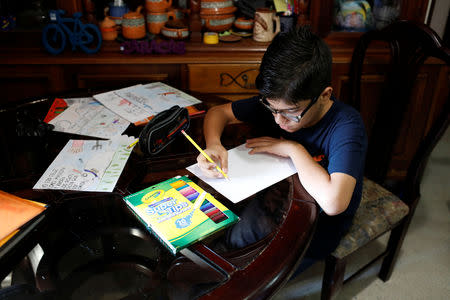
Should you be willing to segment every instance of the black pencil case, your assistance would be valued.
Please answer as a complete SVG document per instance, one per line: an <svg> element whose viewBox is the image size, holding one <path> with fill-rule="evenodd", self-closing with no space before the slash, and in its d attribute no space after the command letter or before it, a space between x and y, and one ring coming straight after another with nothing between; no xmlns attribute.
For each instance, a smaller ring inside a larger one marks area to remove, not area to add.
<svg viewBox="0 0 450 300"><path fill-rule="evenodd" d="M159 113L147 123L141 132L139 138L139 146L142 152L149 155L156 155L174 140L181 132L181 130L186 130L190 124L190 120L188 110L184 107L180 107L177 105Z"/></svg>

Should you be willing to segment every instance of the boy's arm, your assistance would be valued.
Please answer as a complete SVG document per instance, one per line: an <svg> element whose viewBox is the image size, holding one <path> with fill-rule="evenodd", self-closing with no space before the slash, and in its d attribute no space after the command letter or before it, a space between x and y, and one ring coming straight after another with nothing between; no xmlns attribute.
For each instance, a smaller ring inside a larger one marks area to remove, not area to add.
<svg viewBox="0 0 450 300"><path fill-rule="evenodd" d="M300 181L304 187L319 204L326 214L331 215L335 215L345 211L349 204L356 184L356 179L347 174L337 172L329 175L327 171L315 161L305 148L300 144L293 141L276 139L269 137L260 137L262 138L248 139L246 146L253 149L248 153L252 154L262 152L270 153L281 156L291 158L297 170Z"/></svg>
<svg viewBox="0 0 450 300"><path fill-rule="evenodd" d="M348 174L336 172L330 175L321 165L316 162L302 145L296 143L292 145L292 149L291 158L297 170L301 170L297 173L302 184L305 188L318 203L327 215L336 215L345 211L350 203L356 183L356 179Z"/></svg>
<svg viewBox="0 0 450 300"><path fill-rule="evenodd" d="M231 107L231 103L220 105L209 109L205 117L203 126L206 145L205 151L222 169L226 174L228 171L228 154L221 142L221 136L226 125L239 122L234 115ZM212 177L222 177L222 175L216 170L215 165L209 162L201 153L197 158L199 166L205 175Z"/></svg>

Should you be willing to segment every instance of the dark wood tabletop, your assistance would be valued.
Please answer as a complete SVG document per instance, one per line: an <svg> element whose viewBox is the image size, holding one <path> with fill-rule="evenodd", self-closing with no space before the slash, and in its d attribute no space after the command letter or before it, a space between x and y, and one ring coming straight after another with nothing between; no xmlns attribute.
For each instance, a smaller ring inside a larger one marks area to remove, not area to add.
<svg viewBox="0 0 450 300"><path fill-rule="evenodd" d="M44 253L37 268L34 284L40 291L59 296L76 296L81 298L88 293L92 295L113 292L131 297L126 299L186 299L265 299L275 294L295 270L308 246L314 230L318 212L316 203L299 182L298 176L294 175L268 188L282 208L283 214L275 230L261 240L242 249L232 250L220 246L224 233L219 233L190 247L181 254L173 256L144 228L126 208L121 197L174 176L187 174L195 181L238 215L245 207L248 199L235 205L184 169L196 161L197 150L183 139L176 140L157 156L148 158L135 147L114 190L110 193L99 193L70 191L32 190L33 186L69 139L81 138L65 134L47 132L41 136L17 136L18 112L26 110L35 118L42 120L53 101L52 97L25 101L20 106L0 108L0 131L2 163L0 178L0 189L22 197L51 204L43 218L34 220L21 229L17 235L0 248L0 280L16 267L33 247L39 244ZM223 141L226 148L234 147L244 142L246 137L253 134L252 128L241 125L232 125L225 129ZM203 146L202 128L203 116L191 118L190 134ZM202 95L194 95L203 100L203 109L225 102L223 99L202 99ZM124 133L137 136L142 128L132 126Z"/></svg>

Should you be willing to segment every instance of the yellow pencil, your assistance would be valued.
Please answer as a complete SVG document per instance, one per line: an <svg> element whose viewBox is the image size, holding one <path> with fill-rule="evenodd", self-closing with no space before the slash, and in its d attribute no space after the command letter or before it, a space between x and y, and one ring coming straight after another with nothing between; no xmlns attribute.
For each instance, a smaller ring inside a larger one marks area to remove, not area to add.
<svg viewBox="0 0 450 300"><path fill-rule="evenodd" d="M214 162L208 154L204 152L192 138L183 130L181 131L188 140L193 144L208 161L214 164L217 170L228 180L230 180L226 173Z"/></svg>
<svg viewBox="0 0 450 300"><path fill-rule="evenodd" d="M128 146L127 145L127 149L130 149L131 148L138 143L139 139L136 139L135 141Z"/></svg>

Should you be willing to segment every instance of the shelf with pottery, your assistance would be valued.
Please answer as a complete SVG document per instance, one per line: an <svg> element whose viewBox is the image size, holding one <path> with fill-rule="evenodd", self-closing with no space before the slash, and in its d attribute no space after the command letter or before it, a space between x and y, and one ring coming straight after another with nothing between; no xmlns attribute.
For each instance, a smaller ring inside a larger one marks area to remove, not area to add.
<svg viewBox="0 0 450 300"><path fill-rule="evenodd" d="M171 0L149 1L132 11L125 7L123 1L114 1L105 12L105 19L98 24L102 30L104 40L100 51L94 55L66 49L61 55L49 55L40 46L40 36L16 40L11 39L11 43L3 43L0 52L5 55L0 56L1 83L4 93L4 100L9 102L42 94L55 93L76 88L105 88L123 86L144 82L163 81L178 88L198 92L215 94L232 100L256 94L254 83L263 54L274 35L281 30L279 18L269 9L257 9L253 19L236 19L236 8L231 0L213 0L191 1L189 14L171 6ZM339 96L341 92L345 92L346 77L353 47L360 33L331 33L325 38L333 52L333 84ZM216 44L206 44L202 42L201 32L208 31L219 32L229 29L243 30L252 33L252 37L240 37L240 41L228 42L222 40ZM382 65L386 63L387 49L382 47L370 57L369 63L375 73L383 69ZM189 23L190 35L186 36L185 30L175 30L172 25L184 17L185 24ZM177 46L177 50L172 53L166 49ZM136 51L144 45L148 51ZM152 51L157 48L165 51ZM170 16L173 22L167 22Z"/></svg>
<svg viewBox="0 0 450 300"><path fill-rule="evenodd" d="M53 94L76 88L105 88L130 85L144 82L163 81L178 88L217 95L233 100L256 94L254 82L260 62L270 42L258 42L249 37L242 38L240 41L232 43L221 42L215 45L206 45L202 41L184 40L185 54L124 54L120 49L121 43L115 41L104 41L99 52L93 55L67 49L61 55L50 55L40 45L40 35L31 38L4 44L0 48L0 86L3 92L2 102L11 102L30 97ZM349 41L347 46L342 44L342 39L338 37L334 42L332 37L329 41L332 48L335 63L340 74L345 72L351 57L352 45ZM156 42L169 41L158 36Z"/></svg>

